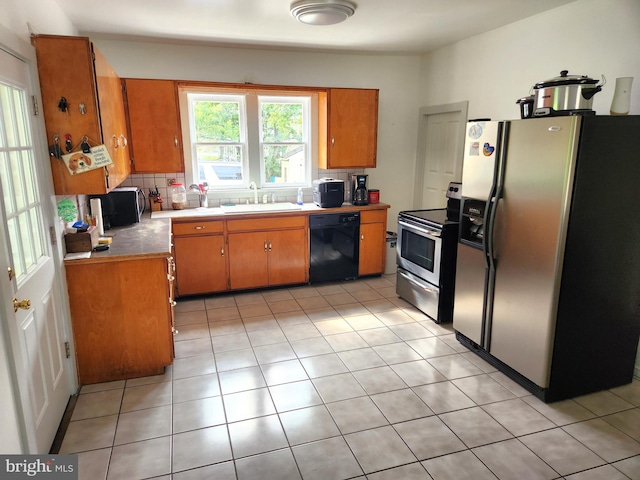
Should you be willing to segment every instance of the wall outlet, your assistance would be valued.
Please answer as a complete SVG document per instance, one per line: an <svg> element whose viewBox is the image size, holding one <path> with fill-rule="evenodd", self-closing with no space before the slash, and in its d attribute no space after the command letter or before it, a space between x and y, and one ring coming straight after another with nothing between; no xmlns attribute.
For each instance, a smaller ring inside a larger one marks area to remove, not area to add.
<svg viewBox="0 0 640 480"><path fill-rule="evenodd" d="M176 179L174 178L168 178L167 181L167 186L172 186L175 182L176 184Z"/></svg>

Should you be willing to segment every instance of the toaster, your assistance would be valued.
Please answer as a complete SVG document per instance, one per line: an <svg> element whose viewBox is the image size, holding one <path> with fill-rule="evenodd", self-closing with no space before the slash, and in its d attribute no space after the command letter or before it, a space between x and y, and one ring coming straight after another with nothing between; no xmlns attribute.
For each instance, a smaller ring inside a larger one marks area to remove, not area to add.
<svg viewBox="0 0 640 480"><path fill-rule="evenodd" d="M331 178L321 178L312 182L313 190L313 200L315 204L322 208L331 208L340 207L344 201L344 181Z"/></svg>

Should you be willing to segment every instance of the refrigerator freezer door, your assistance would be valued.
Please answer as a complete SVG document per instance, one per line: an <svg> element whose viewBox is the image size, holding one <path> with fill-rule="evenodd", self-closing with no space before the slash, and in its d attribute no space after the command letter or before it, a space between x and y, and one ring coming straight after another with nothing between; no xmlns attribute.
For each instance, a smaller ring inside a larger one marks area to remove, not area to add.
<svg viewBox="0 0 640 480"><path fill-rule="evenodd" d="M580 120L578 116L566 116L519 120L511 122L507 145L502 198L498 202L494 233L496 268L490 344L487 348L491 354L542 388L548 387L561 271L577 149L577 136Z"/></svg>
<svg viewBox="0 0 640 480"><path fill-rule="evenodd" d="M458 243L456 274L455 295L453 322L453 326L455 330L461 333L480 346L484 346L482 341L483 337L482 333L484 325L483 319L484 315L483 307L485 292L485 279L487 271L485 257L482 250Z"/></svg>
<svg viewBox="0 0 640 480"><path fill-rule="evenodd" d="M501 125L499 121L488 121L484 122L468 122L466 131L462 185L462 197L485 200L489 198L494 181L496 159L498 155L498 144Z"/></svg>

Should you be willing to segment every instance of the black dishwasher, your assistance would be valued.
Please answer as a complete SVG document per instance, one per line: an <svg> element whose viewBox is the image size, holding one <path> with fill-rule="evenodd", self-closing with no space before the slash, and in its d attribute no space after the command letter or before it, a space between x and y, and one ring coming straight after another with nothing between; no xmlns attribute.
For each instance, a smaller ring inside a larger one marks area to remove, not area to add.
<svg viewBox="0 0 640 480"><path fill-rule="evenodd" d="M310 239L310 283L317 282L336 280L355 279L358 273L359 234L360 216L359 212L315 214L309 215Z"/></svg>

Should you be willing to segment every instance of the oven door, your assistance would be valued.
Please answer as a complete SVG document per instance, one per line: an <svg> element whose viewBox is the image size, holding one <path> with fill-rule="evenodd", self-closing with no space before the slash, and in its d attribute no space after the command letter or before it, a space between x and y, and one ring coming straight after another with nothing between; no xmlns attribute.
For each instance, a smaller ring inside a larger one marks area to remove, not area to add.
<svg viewBox="0 0 640 480"><path fill-rule="evenodd" d="M400 217L398 224L397 261L398 266L412 273L422 279L436 286L440 286L440 274L441 252L441 229L427 227Z"/></svg>

